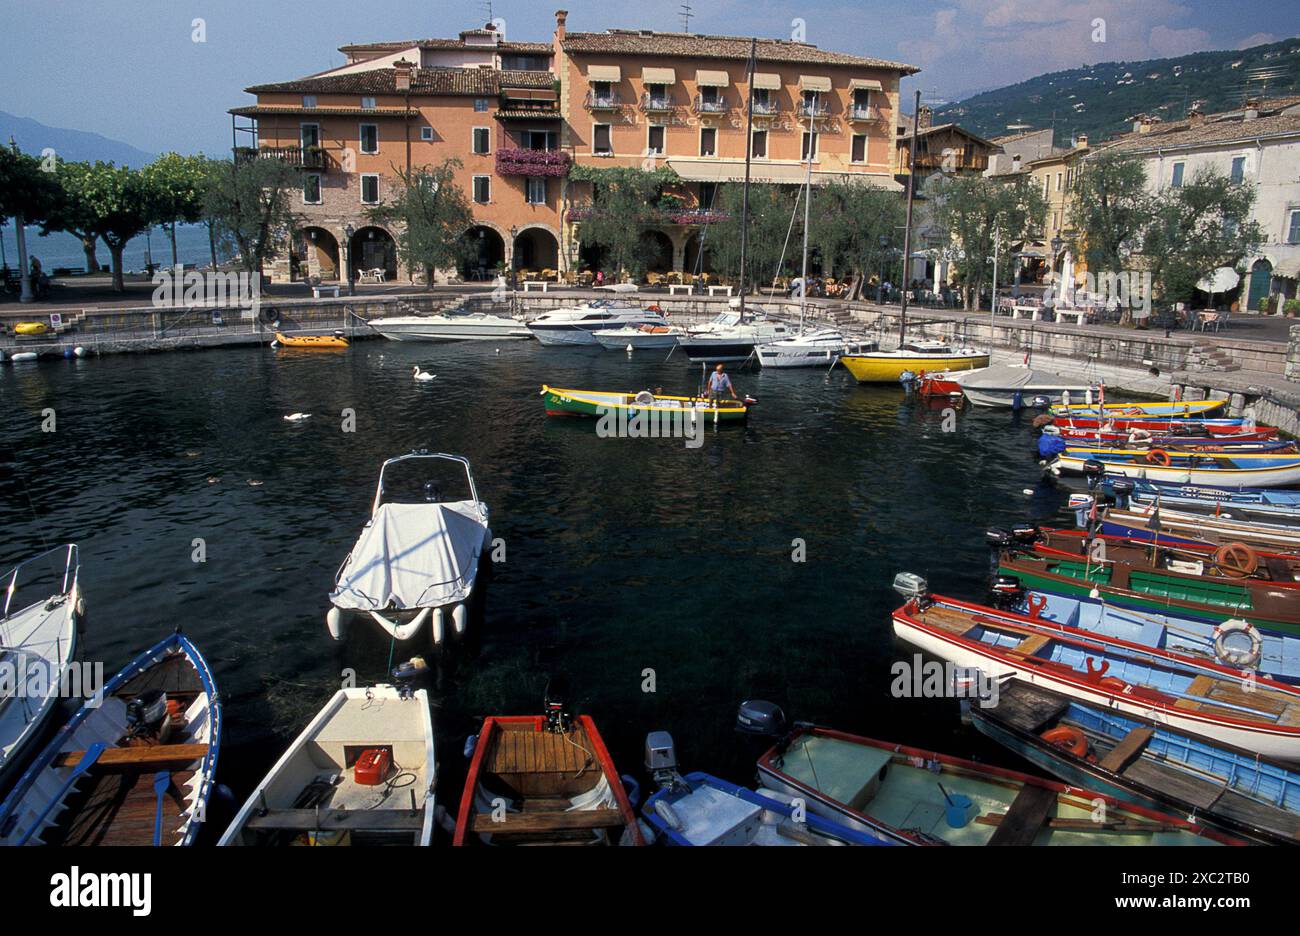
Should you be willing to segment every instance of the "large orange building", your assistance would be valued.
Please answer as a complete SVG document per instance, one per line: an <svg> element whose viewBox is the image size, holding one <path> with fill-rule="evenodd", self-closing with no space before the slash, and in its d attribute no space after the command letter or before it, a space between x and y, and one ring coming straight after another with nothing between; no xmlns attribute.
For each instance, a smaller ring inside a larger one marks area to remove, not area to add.
<svg viewBox="0 0 1300 936"><path fill-rule="evenodd" d="M901 77L917 70L909 65L827 51L799 41L759 39L752 88L747 74L751 43L747 38L633 30L581 33L567 31L567 13L559 10L551 43L509 43L491 26L463 32L458 38L343 46L344 66L294 81L250 87L258 103L231 112L250 119L255 145L236 152L236 157L279 156L302 168L302 226L291 252L269 271L276 280L309 275L340 278L350 250L354 272L381 269L387 278L407 278L394 246L395 233L371 222L366 210L392 193L402 171L456 157L462 164L457 180L472 204L475 225L467 232L478 253L458 274L475 279L510 267L570 274L580 268L601 269L600 254L582 243L582 218L592 199L591 183L570 179L571 166L670 167L677 177L670 205L647 232L647 267L654 271L708 269L707 251L700 257L700 232L716 215L719 187L743 181L748 144L754 182L803 184L811 155L813 185L846 178L897 190L893 163ZM751 95L755 120L747 143L745 131Z"/></svg>

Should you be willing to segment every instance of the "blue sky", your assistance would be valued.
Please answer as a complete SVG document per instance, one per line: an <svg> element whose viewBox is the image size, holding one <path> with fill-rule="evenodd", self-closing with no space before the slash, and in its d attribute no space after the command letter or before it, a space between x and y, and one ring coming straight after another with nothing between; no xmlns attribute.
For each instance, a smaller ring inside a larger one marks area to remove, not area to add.
<svg viewBox="0 0 1300 936"><path fill-rule="evenodd" d="M98 132L150 151L219 152L231 146L228 108L251 101L241 88L251 84L294 78L341 64L337 47L345 43L451 35L486 21L485 5L424 0L312 0L304 4L277 0L4 0L5 74L0 109L50 125ZM1239 48L1300 34L1300 5L1291 0L796 0L693 0L692 32L790 37L796 19L804 21L807 41L832 49L911 62L925 69L916 79L928 98L949 99L1053 70L1102 61L1145 59L1208 49ZM556 6L568 7L570 30L597 31L616 26L680 30L679 0L630 2L583 0L494 0L492 16L504 18L509 39L549 40ZM194 19L205 21L206 42L192 41ZM1096 19L1105 19L1105 42L1094 41Z"/></svg>

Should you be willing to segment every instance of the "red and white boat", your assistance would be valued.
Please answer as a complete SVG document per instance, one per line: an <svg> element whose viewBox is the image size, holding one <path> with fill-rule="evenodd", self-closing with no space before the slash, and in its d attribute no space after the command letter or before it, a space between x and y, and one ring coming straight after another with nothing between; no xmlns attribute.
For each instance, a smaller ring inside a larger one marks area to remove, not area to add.
<svg viewBox="0 0 1300 936"><path fill-rule="evenodd" d="M927 594L923 579L905 574L896 579L894 587L910 599L893 614L894 631L900 638L957 666L976 670L996 683L1013 678L1092 704L1096 704L1280 760L1300 762L1300 690L1256 673L1223 666L1196 657L1094 633L1086 633L1036 617L1011 613L972 603Z"/></svg>
<svg viewBox="0 0 1300 936"><path fill-rule="evenodd" d="M1273 427L1255 425L1241 418L1180 418L1126 417L1117 415L1102 419L1086 416L1052 417L1049 423L1045 417L1043 422L1061 429L1126 433L1136 430L1180 436L1238 436L1244 433L1263 432L1265 438L1275 438L1279 430Z"/></svg>
<svg viewBox="0 0 1300 936"><path fill-rule="evenodd" d="M1265 442L1277 439L1277 430L1269 427L1258 428L1252 431L1212 434L1208 433L1192 436L1166 431L1150 431L1138 428L1125 430L1111 429L1090 429L1063 427L1058 423L1043 427L1045 433L1057 435L1067 440L1097 441L1133 445L1164 445L1195 446L1204 444L1219 445L1240 442Z"/></svg>

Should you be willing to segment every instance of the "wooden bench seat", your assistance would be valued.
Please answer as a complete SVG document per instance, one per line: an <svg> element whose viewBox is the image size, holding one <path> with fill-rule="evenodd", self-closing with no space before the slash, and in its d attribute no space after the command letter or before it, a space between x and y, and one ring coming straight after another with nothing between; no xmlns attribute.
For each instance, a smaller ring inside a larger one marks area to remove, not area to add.
<svg viewBox="0 0 1300 936"><path fill-rule="evenodd" d="M1140 726L1131 729L1117 745L1103 757L1099 764L1101 768L1112 772L1119 773L1135 758L1139 756L1154 734L1152 729Z"/></svg>
<svg viewBox="0 0 1300 936"><path fill-rule="evenodd" d="M295 831L422 832L424 820L423 810L413 813L407 810L387 809L348 810L326 809L273 809L260 816L253 816L245 824L244 829L255 831Z"/></svg>
<svg viewBox="0 0 1300 936"><path fill-rule="evenodd" d="M1055 790L1027 783L1019 792L988 842L989 845L1031 845L1047 821L1049 814L1057 801L1057 794Z"/></svg>
<svg viewBox="0 0 1300 936"><path fill-rule="evenodd" d="M589 810L559 811L536 811L507 813L501 821L494 821L492 813L478 813L472 818L471 829L477 833L501 834L522 833L540 833L567 830L614 828L624 826L624 821L621 812L613 808L601 808Z"/></svg>
<svg viewBox="0 0 1300 936"><path fill-rule="evenodd" d="M166 764L186 765L203 758L208 753L208 745L203 743L146 745L106 748L94 764L96 769L161 766ZM85 751L60 752L54 759L51 766L58 767L75 766L84 757Z"/></svg>

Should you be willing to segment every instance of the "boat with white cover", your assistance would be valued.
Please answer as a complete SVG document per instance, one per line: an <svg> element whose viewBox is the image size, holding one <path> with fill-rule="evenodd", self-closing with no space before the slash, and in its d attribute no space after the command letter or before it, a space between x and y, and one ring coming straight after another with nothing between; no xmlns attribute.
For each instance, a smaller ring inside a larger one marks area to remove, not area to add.
<svg viewBox="0 0 1300 936"><path fill-rule="evenodd" d="M1100 391L1099 386L1080 383L1057 374L1031 368L1023 364L1000 364L972 372L968 376L958 375L952 378L958 383L965 398L974 405L992 407L1012 407L1043 406L1071 398L1079 399L1089 394L1096 396Z"/></svg>
<svg viewBox="0 0 1300 936"><path fill-rule="evenodd" d="M480 563L491 541L487 506L479 499L467 458L420 450L384 461L369 521L338 571L327 618L330 634L338 641L345 637L348 618L355 613L367 614L396 640L408 640L418 635L426 622L430 622L434 644L442 643L445 612L450 611L457 634L464 631L468 614L466 605L478 583ZM444 496L444 490L455 490L455 496Z"/></svg>
<svg viewBox="0 0 1300 936"><path fill-rule="evenodd" d="M521 319L477 312L465 314L418 315L372 318L368 324L385 338L398 341L514 340L528 339L533 336Z"/></svg>
<svg viewBox="0 0 1300 936"><path fill-rule="evenodd" d="M794 329L780 320L770 319L762 313L748 315L743 321L738 310L728 310L702 326L691 329L677 343L691 362L705 362L744 361L752 356L756 347L790 337L795 334Z"/></svg>
<svg viewBox="0 0 1300 936"><path fill-rule="evenodd" d="M6 574L3 611L0 615L0 783L16 774L30 746L56 707L77 647L85 606L78 583L79 554L77 545L69 544L53 548L19 563Z"/></svg>
<svg viewBox="0 0 1300 936"><path fill-rule="evenodd" d="M434 737L427 693L423 688L412 692L388 685L339 689L262 780L221 837L218 845L360 845L364 844L429 845L433 834L436 766Z"/></svg>
<svg viewBox="0 0 1300 936"><path fill-rule="evenodd" d="M878 342L871 340L851 340L835 329L820 329L756 346L755 353L763 368L782 368L828 366L833 364L844 354L864 354L878 349Z"/></svg>
<svg viewBox="0 0 1300 936"><path fill-rule="evenodd" d="M545 346L578 345L593 346L597 344L595 336L596 332L646 325L665 326L669 323L658 309L642 309L638 304L603 299L599 299L574 307L554 309L543 313L528 323L526 328Z"/></svg>

